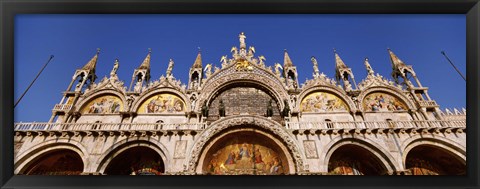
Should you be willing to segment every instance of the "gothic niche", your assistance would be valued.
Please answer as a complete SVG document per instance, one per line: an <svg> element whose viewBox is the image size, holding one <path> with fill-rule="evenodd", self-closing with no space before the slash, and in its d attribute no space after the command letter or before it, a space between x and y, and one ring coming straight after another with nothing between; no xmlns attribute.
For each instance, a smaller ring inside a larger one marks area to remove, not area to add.
<svg viewBox="0 0 480 189"><path fill-rule="evenodd" d="M106 95L101 97L100 97L90 101L86 105L81 112L85 114L108 114L119 113L121 109L122 111L123 105L122 100L116 96L110 95Z"/></svg>
<svg viewBox="0 0 480 189"><path fill-rule="evenodd" d="M155 151L147 147L140 146L131 148L125 151L113 158L113 159L109 164L104 173L108 175L162 175L165 170L163 161L159 154Z"/></svg>
<svg viewBox="0 0 480 189"><path fill-rule="evenodd" d="M226 135L215 143L208 151L204 161L202 170L205 174L222 175L281 175L289 173L288 163L285 155L278 145L271 139L261 134L249 131L241 131Z"/></svg>
<svg viewBox="0 0 480 189"><path fill-rule="evenodd" d="M338 175L382 175L387 174L387 169L383 165L381 161L373 154L367 150L362 147L355 145L344 145L339 148L332 154L328 163L328 170L329 174Z"/></svg>
<svg viewBox="0 0 480 189"><path fill-rule="evenodd" d="M407 106L402 101L395 97L389 94L380 92L375 92L367 95L363 101L363 107L365 111L396 111L407 110Z"/></svg>
<svg viewBox="0 0 480 189"><path fill-rule="evenodd" d="M21 174L32 175L80 175L83 171L83 166L84 168L83 162L80 156L76 152L69 150L59 150L50 152L42 156L35 161L32 161L31 165Z"/></svg>
<svg viewBox="0 0 480 189"><path fill-rule="evenodd" d="M210 104L208 120L217 120L220 116L219 114L220 100L222 100L225 108L225 116L234 115L250 115L267 116L267 112L270 101L273 113L271 117L275 120L280 119L280 109L275 99L270 95L265 92L266 90L259 89L259 87L247 86L237 87L228 88L221 90L220 94L216 96Z"/></svg>
<svg viewBox="0 0 480 189"><path fill-rule="evenodd" d="M412 149L408 154L406 160L405 168L410 170L412 175L466 175L466 165L465 161L461 160L450 152L446 150L437 147L426 145L421 145Z"/></svg>

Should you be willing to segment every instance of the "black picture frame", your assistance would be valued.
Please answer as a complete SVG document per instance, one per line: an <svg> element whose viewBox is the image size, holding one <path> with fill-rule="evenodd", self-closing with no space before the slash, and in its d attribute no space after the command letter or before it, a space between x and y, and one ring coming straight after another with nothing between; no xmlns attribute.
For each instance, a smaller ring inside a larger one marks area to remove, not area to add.
<svg viewBox="0 0 480 189"><path fill-rule="evenodd" d="M0 104L0 165L0 187L5 188L227 188L375 188L479 188L479 171L478 162L479 158L478 139L480 135L478 128L479 102L479 67L480 4L478 0L438 0L434 1L420 0L346 0L342 1L328 0L313 1L301 0L263 0L259 1L205 0L198 2L191 0L164 0L158 1L110 0L94 1L42 0L38 1L26 0L0 0L1 25ZM438 14L465 14L467 26L467 111L467 176L387 176L373 177L365 176L361 177L343 176L164 176L160 177L104 176L22 176L13 174L13 118L14 54L14 19L16 14L130 14L171 13L180 14L187 13L202 14L206 13L225 14L249 14L253 13L282 14L300 13L305 14L323 13L356 14L415 14L419 13Z"/></svg>

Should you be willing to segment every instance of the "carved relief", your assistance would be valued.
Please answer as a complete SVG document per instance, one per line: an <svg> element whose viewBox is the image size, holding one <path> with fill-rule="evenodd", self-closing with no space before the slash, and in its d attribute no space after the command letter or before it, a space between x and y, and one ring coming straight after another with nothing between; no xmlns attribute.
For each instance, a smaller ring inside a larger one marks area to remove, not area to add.
<svg viewBox="0 0 480 189"><path fill-rule="evenodd" d="M185 140L178 140L180 141L176 141L175 145L174 158L177 159L185 158L186 149L187 145L187 141Z"/></svg>
<svg viewBox="0 0 480 189"><path fill-rule="evenodd" d="M311 140L307 140L303 141L303 142L306 158L311 159L319 159L318 154L316 146L315 141Z"/></svg>

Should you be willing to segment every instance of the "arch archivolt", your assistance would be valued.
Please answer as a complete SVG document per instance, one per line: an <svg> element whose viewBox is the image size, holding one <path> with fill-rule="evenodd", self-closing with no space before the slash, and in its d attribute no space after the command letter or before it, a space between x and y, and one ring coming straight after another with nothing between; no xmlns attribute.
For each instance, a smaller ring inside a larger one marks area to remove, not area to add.
<svg viewBox="0 0 480 189"><path fill-rule="evenodd" d="M370 88L361 92L358 96L358 107L360 111L365 111L363 107L363 105L365 97L371 93L376 92L381 92L389 94L401 100L406 105L409 110L416 110L414 103L406 97L406 95L401 91L395 88L391 89L392 88L382 87L374 87Z"/></svg>
<svg viewBox="0 0 480 189"><path fill-rule="evenodd" d="M291 136L281 125L271 120L258 116L246 116L241 115L237 116L230 116L212 123L208 128L203 131L195 142L192 150L187 153L186 157L190 157L188 165L188 171L195 172L205 157L205 153L207 153L212 144L221 137L216 137L217 135L226 129L240 126L249 125L255 127L259 127L272 133L273 138L278 138L277 143L282 149L290 151L289 153L285 153L286 157L290 155L295 165L294 169L291 168L290 171L301 172L304 170L304 154L300 150L299 146L296 141ZM280 144L279 140L283 141L283 144Z"/></svg>
<svg viewBox="0 0 480 189"><path fill-rule="evenodd" d="M351 112L355 112L357 109L354 102L350 99L348 95L346 95L343 91L339 91L338 89L330 87L324 86L314 86L302 91L298 96L295 107L300 107L301 103L305 97L306 97L310 94L316 92L325 92L333 94L346 103L349 108Z"/></svg>
<svg viewBox="0 0 480 189"><path fill-rule="evenodd" d="M205 102L210 103L217 94L219 92L226 87L232 85L239 83L248 83L260 86L266 90L267 94L271 94L277 101L281 110L285 106L283 102L284 99L289 99L284 86L280 84L280 81L277 81L267 76L252 72L234 72L232 73L226 74L216 78L210 80L204 85L202 90L198 101L196 107L201 107Z"/></svg>
<svg viewBox="0 0 480 189"><path fill-rule="evenodd" d="M129 110L136 112L138 112L141 105L147 100L151 97L157 94L165 93L169 93L175 95L185 102L185 110L186 112L190 112L191 110L190 103L191 105L190 99L183 93L174 88L164 87L166 88L161 88L147 92L148 93L143 94L132 103L132 108Z"/></svg>
<svg viewBox="0 0 480 189"><path fill-rule="evenodd" d="M78 141L70 139L52 139L43 142L32 147L28 150L23 152L16 157L15 160L14 170L14 174L18 174L25 171L31 163L35 163L37 159L44 155L57 150L70 150L76 152L81 158L83 162L84 168L84 173L88 166L89 166L90 158L89 154L85 146Z"/></svg>
<svg viewBox="0 0 480 189"><path fill-rule="evenodd" d="M402 169L393 156L388 151L381 147L381 145L371 140L365 138L365 139L354 138L352 137L338 136L325 146L324 150L320 151L320 162L324 162L323 163L324 170L319 170L322 172L328 172L328 164L332 155L336 150L345 145L355 145L364 149L371 153L380 160L385 169L389 172L397 171Z"/></svg>
<svg viewBox="0 0 480 189"><path fill-rule="evenodd" d="M132 148L137 147L144 146L142 147L147 147L157 152L162 159L165 167L165 171L169 170L170 163L169 165L170 159L167 157L170 157L169 153L166 147L159 142L155 140L150 140L146 137L141 137L135 140L124 139L119 141L114 144L97 159L96 164L97 165L95 172L105 173L104 172L112 160L117 156L123 152Z"/></svg>
<svg viewBox="0 0 480 189"><path fill-rule="evenodd" d="M402 143L401 148L403 152L402 161L405 166L406 159L410 151L415 147L424 145L438 147L436 148L440 148L449 152L453 155L459 160L464 163L466 162L466 148L456 142L446 138L440 137L435 137L415 136L410 138Z"/></svg>
<svg viewBox="0 0 480 189"><path fill-rule="evenodd" d="M80 111L91 101L102 96L109 95L118 97L122 102L123 106L123 111L127 111L128 109L124 93L120 92L116 90L110 89L104 89L95 92L89 95L83 95L87 97L83 99L80 102L76 103L80 105L78 106L76 106L76 110L74 110L78 112Z"/></svg>

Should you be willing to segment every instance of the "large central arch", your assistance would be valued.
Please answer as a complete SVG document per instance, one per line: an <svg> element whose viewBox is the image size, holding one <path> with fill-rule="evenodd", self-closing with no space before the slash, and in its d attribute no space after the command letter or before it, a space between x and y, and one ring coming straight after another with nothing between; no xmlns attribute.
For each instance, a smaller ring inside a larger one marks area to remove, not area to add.
<svg viewBox="0 0 480 189"><path fill-rule="evenodd" d="M280 124L266 118L258 116L246 116L241 115L237 116L234 116L223 118L211 124L207 129L202 132L195 143L195 145L186 157L190 157L188 168L189 172L203 173L204 165L203 165L206 160L207 154L211 149L215 149L215 143L222 142L222 137L229 136L235 133L255 133L256 135L265 137L270 139L276 146L275 148L285 155L284 160L288 162L288 174L300 172L304 171L303 155L300 151L298 145L295 141Z"/></svg>
<svg viewBox="0 0 480 189"><path fill-rule="evenodd" d="M245 83L249 83L253 85L258 85L272 95L277 101L281 110L285 106L282 99L288 99L288 94L287 94L284 86L277 80L272 78L273 76L269 77L258 73L234 72L227 74L223 75L217 78L213 78L206 83L202 90L199 102L197 102L197 107L202 105L206 102L210 102L217 94L221 90L230 85Z"/></svg>

